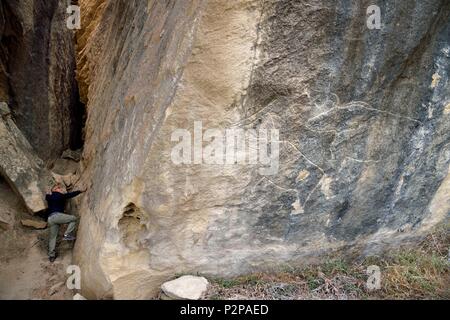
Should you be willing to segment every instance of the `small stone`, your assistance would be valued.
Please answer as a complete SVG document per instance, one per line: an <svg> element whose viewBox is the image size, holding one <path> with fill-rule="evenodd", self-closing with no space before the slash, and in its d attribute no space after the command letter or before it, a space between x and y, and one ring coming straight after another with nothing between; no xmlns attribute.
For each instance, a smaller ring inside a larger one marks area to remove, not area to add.
<svg viewBox="0 0 450 320"><path fill-rule="evenodd" d="M0 102L0 116L4 117L11 114L11 112L8 106L5 102Z"/></svg>
<svg viewBox="0 0 450 320"><path fill-rule="evenodd" d="M58 290L59 288L65 284L64 282L60 282L54 285L49 289L48 294L51 296L55 294Z"/></svg>
<svg viewBox="0 0 450 320"><path fill-rule="evenodd" d="M34 220L28 219L24 219L26 220L21 220L21 223L22 225L27 227L31 227L35 229L45 229L47 226L47 222Z"/></svg>
<svg viewBox="0 0 450 320"><path fill-rule="evenodd" d="M207 291L208 283L207 278L187 275L174 280L166 282L161 286L164 294L173 299L196 300L200 299L203 294Z"/></svg>
<svg viewBox="0 0 450 320"><path fill-rule="evenodd" d="M5 230L10 228L12 226L13 222L13 220L11 216L8 212L0 212L0 228Z"/></svg>
<svg viewBox="0 0 450 320"><path fill-rule="evenodd" d="M174 299L170 297L163 292L161 292L160 295L160 300L174 300Z"/></svg>
<svg viewBox="0 0 450 320"><path fill-rule="evenodd" d="M48 282L52 282L56 281L59 277L59 275L53 275L53 276L49 278Z"/></svg>
<svg viewBox="0 0 450 320"><path fill-rule="evenodd" d="M72 160L76 162L79 162L81 158L81 150L72 150L68 149L63 152L62 157L64 159L68 159Z"/></svg>
<svg viewBox="0 0 450 320"><path fill-rule="evenodd" d="M73 296L73 300L87 300L85 297L78 293Z"/></svg>
<svg viewBox="0 0 450 320"><path fill-rule="evenodd" d="M64 175L60 175L56 173L52 172L52 175L56 183L59 183L67 188L73 186L74 183L77 182L77 175L71 174Z"/></svg>
<svg viewBox="0 0 450 320"><path fill-rule="evenodd" d="M57 159L54 164L54 165L51 171L59 175L64 176L72 174L75 174L78 169L79 165L78 163L72 160L64 159Z"/></svg>

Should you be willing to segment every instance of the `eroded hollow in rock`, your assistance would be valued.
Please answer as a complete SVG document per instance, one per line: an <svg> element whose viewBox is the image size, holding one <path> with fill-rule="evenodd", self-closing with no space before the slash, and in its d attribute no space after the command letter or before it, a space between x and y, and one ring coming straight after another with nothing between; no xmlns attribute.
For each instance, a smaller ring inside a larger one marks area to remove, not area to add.
<svg viewBox="0 0 450 320"><path fill-rule="evenodd" d="M124 212L118 224L122 239L125 246L132 250L137 250L143 248L143 237L148 233L146 225L145 225L143 213L134 203L130 203L124 208Z"/></svg>

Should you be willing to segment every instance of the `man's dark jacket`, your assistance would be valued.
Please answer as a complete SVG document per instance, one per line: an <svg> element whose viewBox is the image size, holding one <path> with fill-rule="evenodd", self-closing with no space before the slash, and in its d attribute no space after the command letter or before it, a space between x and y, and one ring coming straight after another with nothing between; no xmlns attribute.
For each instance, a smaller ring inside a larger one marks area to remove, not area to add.
<svg viewBox="0 0 450 320"><path fill-rule="evenodd" d="M66 200L75 197L83 192L79 191L75 191L73 192L65 193L65 194L57 192L52 192L52 194L47 194L46 197L48 204L47 216L49 217L53 214L57 212L62 213L64 212Z"/></svg>

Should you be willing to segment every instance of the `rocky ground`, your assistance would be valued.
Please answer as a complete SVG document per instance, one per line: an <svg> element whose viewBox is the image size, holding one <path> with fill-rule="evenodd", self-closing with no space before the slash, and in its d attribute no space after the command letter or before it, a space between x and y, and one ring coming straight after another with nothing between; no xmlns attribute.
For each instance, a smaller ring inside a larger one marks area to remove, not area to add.
<svg viewBox="0 0 450 320"><path fill-rule="evenodd" d="M47 254L47 243L48 229L40 230L22 226L21 219L27 219L40 220L36 217L32 217L27 213L20 200L12 191L6 182L0 179L0 299L4 300L17 299L46 299L53 300L72 299L73 293L66 288L66 269L72 259L72 243L59 243L59 257L53 264L48 261Z"/></svg>

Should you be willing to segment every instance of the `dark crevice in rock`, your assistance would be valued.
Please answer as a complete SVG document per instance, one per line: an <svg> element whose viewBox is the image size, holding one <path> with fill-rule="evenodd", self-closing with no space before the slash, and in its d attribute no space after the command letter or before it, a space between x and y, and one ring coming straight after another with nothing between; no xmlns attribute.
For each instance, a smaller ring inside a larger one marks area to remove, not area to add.
<svg viewBox="0 0 450 320"><path fill-rule="evenodd" d="M57 0L39 1L24 0L19 3L10 0L0 2L0 101L7 102L13 113L13 118L36 152L44 160L50 162L59 157L63 151L69 148L74 149L80 149L83 144L83 129L85 118L85 108L79 101L78 85L75 76L76 67L75 56L75 32L67 28L66 23L67 16L66 9L70 2Z"/></svg>
<svg viewBox="0 0 450 320"><path fill-rule="evenodd" d="M70 149L75 150L83 149L85 137L84 133L84 129L87 116L85 104L81 102L78 89L76 92L76 101L75 106L72 110L71 117L71 128L70 145Z"/></svg>

